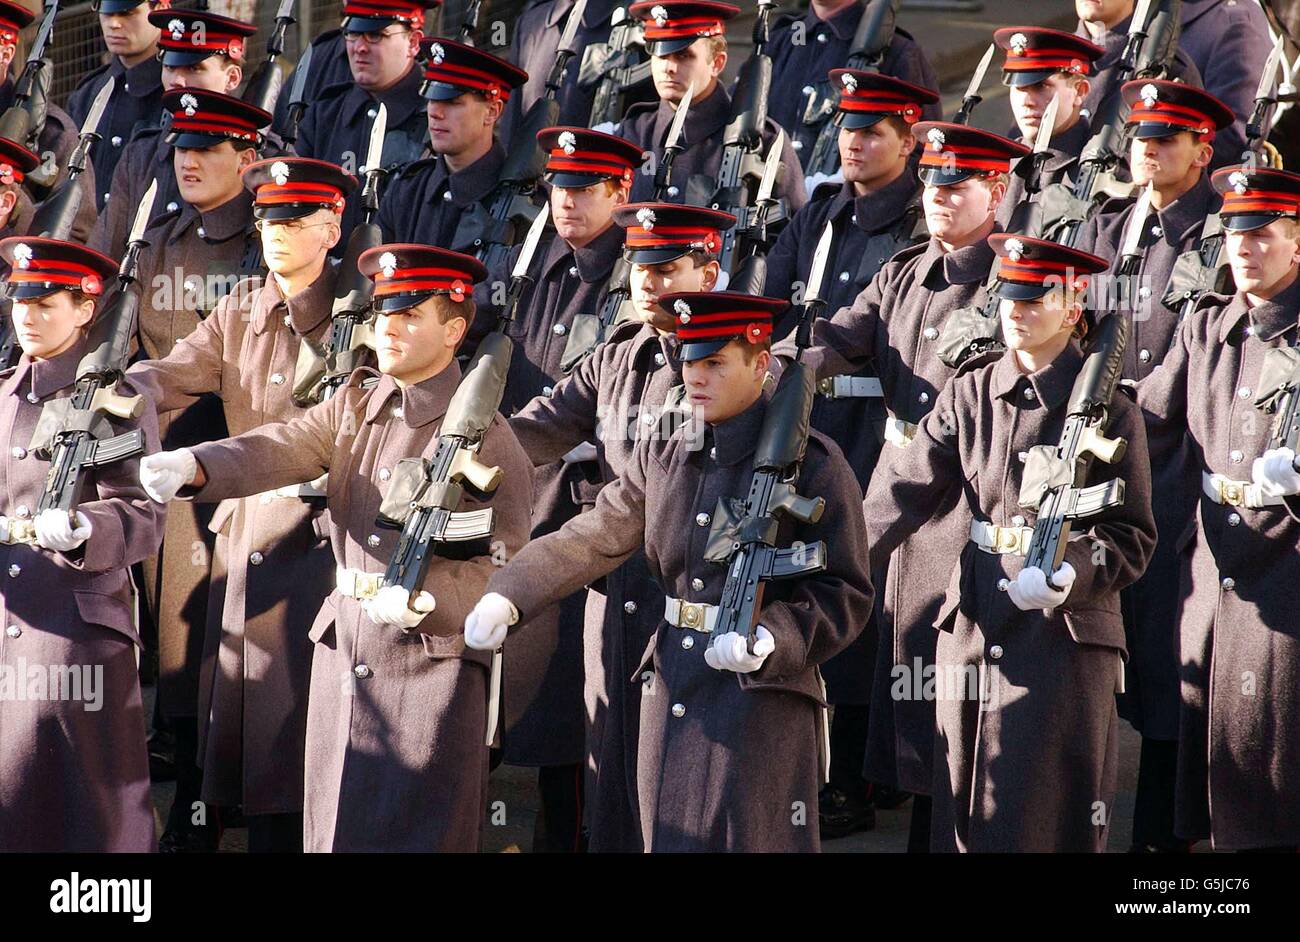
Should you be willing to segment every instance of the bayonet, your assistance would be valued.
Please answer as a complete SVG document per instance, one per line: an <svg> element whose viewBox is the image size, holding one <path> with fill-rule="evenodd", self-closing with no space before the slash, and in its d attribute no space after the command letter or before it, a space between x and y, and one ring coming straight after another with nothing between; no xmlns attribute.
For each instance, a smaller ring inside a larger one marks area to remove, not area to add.
<svg viewBox="0 0 1300 942"><path fill-rule="evenodd" d="M533 257L549 218L549 203L544 205L533 220L511 273L512 280L527 277Z"/></svg>
<svg viewBox="0 0 1300 942"><path fill-rule="evenodd" d="M127 242L128 246L146 245L143 237L149 220L151 216L158 189L158 182L155 177L146 191L136 212Z"/></svg>
<svg viewBox="0 0 1300 942"><path fill-rule="evenodd" d="M557 49L557 53L571 56L577 53L575 46L576 35L582 23L587 0L576 0L568 18Z"/></svg>
<svg viewBox="0 0 1300 942"><path fill-rule="evenodd" d="M90 109L80 131L82 137L93 134L96 140L102 137L98 131L100 122L116 84L115 78L109 77L94 98Z"/></svg>
<svg viewBox="0 0 1300 942"><path fill-rule="evenodd" d="M1153 189L1153 184L1149 183L1140 193L1129 220L1125 233L1120 252L1120 261L1139 258L1142 253L1140 246L1142 236L1152 203Z"/></svg>
<svg viewBox="0 0 1300 942"><path fill-rule="evenodd" d="M834 234L833 222L828 221L825 225L814 252L809 276L805 291L804 301L805 305L823 301L822 290Z"/></svg>
<svg viewBox="0 0 1300 942"><path fill-rule="evenodd" d="M665 141L665 153L671 150L674 154L679 148L679 141L694 96L693 84L690 84L677 107Z"/></svg>
<svg viewBox="0 0 1300 942"><path fill-rule="evenodd" d="M314 46L309 45L300 58L294 70L293 76L290 87L289 107L305 105L305 86L309 73L312 57L314 53Z"/></svg>
<svg viewBox="0 0 1300 942"><path fill-rule="evenodd" d="M958 113L954 119L954 123L967 124L974 109L983 99L981 90L984 80L997 48L995 43L990 43L969 82Z"/></svg>
<svg viewBox="0 0 1300 942"><path fill-rule="evenodd" d="M756 195L756 204L772 201L777 173L780 168L786 134L782 128L777 134L772 143L765 161L763 172Z"/></svg>
<svg viewBox="0 0 1300 942"><path fill-rule="evenodd" d="M1052 98L1040 119L1039 126L1036 133L1033 149L1034 154L1041 155L1046 153L1052 140L1060 103L1059 96L1054 94Z"/></svg>

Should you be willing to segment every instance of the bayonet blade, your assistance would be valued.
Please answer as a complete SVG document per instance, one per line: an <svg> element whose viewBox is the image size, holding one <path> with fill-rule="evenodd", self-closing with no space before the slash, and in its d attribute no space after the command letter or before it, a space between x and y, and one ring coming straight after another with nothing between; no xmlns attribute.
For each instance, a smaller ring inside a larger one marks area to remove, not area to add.
<svg viewBox="0 0 1300 942"><path fill-rule="evenodd" d="M58 12L59 3L55 0L44 8L42 22L37 34L30 48L44 52Z"/></svg>
<svg viewBox="0 0 1300 942"><path fill-rule="evenodd" d="M128 244L142 242L144 233L151 215L158 188L158 182L155 177L146 191L136 212L128 239Z"/></svg>
<svg viewBox="0 0 1300 942"><path fill-rule="evenodd" d="M996 50L996 43L990 43L971 79L962 100L978 97L988 69Z"/></svg>
<svg viewBox="0 0 1300 942"><path fill-rule="evenodd" d="M1150 183L1141 191L1126 229L1120 255L1121 259L1138 255L1140 251L1139 245L1151 207L1153 188L1153 184Z"/></svg>
<svg viewBox="0 0 1300 942"><path fill-rule="evenodd" d="M785 137L785 133L782 128L774 139L766 159L762 178L756 196L756 201L760 203L771 200L775 184L776 175L780 167Z"/></svg>
<svg viewBox="0 0 1300 942"><path fill-rule="evenodd" d="M1041 117L1034 144L1033 151L1039 154L1046 152L1051 143L1059 107L1059 95L1054 94L1046 109Z"/></svg>
<svg viewBox="0 0 1300 942"><path fill-rule="evenodd" d="M549 217L549 203L541 208L531 225L511 274L513 279L526 276Z"/></svg>
<svg viewBox="0 0 1300 942"><path fill-rule="evenodd" d="M1269 56L1264 67L1254 100L1258 102L1262 100L1275 101L1274 85L1283 52L1285 40L1284 35L1279 35Z"/></svg>
<svg viewBox="0 0 1300 942"><path fill-rule="evenodd" d="M815 250L808 282L806 287L804 305L822 300L821 293L834 233L833 225L829 220L824 227Z"/></svg>
<svg viewBox="0 0 1300 942"><path fill-rule="evenodd" d="M110 77L93 99L92 105L82 126L80 132L82 137L92 133L97 134L100 121L116 84L115 78Z"/></svg>
<svg viewBox="0 0 1300 942"><path fill-rule="evenodd" d="M1130 22L1129 34L1140 33L1145 33L1148 26L1150 10L1151 0L1138 0Z"/></svg>
<svg viewBox="0 0 1300 942"><path fill-rule="evenodd" d="M386 133L387 110L385 104L380 102L372 127L369 139L366 156L366 162L363 172L370 172L382 168L382 155L384 140Z"/></svg>
<svg viewBox="0 0 1300 942"><path fill-rule="evenodd" d="M276 17L277 20L288 20L296 23L296 21L293 15L296 0L282 0L277 10Z"/></svg>
<svg viewBox="0 0 1300 942"><path fill-rule="evenodd" d="M680 136L693 99L693 84L691 84L678 105L665 142L665 149L678 149Z"/></svg>
<svg viewBox="0 0 1300 942"><path fill-rule="evenodd" d="M290 91L289 101L291 105L302 104L305 99L305 86L309 71L314 48L310 44L299 60L294 70Z"/></svg>
<svg viewBox="0 0 1300 942"><path fill-rule="evenodd" d="M577 31L581 25L585 10L587 0L576 0L565 26L557 51L559 53L576 54L575 43Z"/></svg>

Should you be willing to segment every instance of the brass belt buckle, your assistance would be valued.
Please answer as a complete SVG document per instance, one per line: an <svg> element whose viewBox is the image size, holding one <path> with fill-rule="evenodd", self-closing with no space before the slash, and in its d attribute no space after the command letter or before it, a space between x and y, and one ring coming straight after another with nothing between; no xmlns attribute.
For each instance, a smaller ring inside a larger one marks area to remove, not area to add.
<svg viewBox="0 0 1300 942"><path fill-rule="evenodd" d="M1006 527L996 527L997 538L996 543L999 550L1004 553L1014 552L1018 548L1020 541L1020 533L1018 529Z"/></svg>
<svg viewBox="0 0 1300 942"><path fill-rule="evenodd" d="M704 624L704 613L701 605L695 603L683 602L681 608L681 618L682 626L693 629L697 629Z"/></svg>
<svg viewBox="0 0 1300 942"><path fill-rule="evenodd" d="M1244 502L1244 485L1240 482L1220 479L1218 489L1222 503L1236 507L1242 506Z"/></svg>
<svg viewBox="0 0 1300 942"><path fill-rule="evenodd" d="M835 377L831 376L817 381L817 392L824 396L835 398L834 385L834 381Z"/></svg>

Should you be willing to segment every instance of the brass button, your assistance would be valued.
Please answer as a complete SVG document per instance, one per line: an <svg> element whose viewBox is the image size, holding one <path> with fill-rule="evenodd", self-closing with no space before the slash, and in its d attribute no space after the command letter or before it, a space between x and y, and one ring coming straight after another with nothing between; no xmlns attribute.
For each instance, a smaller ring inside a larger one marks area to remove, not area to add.
<svg viewBox="0 0 1300 942"><path fill-rule="evenodd" d="M377 534L372 534L367 537L367 544L372 548L380 546L381 539Z"/></svg>
<svg viewBox="0 0 1300 942"><path fill-rule="evenodd" d="M708 526L711 519L709 513L698 513L695 519L697 526L702 527Z"/></svg>
<svg viewBox="0 0 1300 942"><path fill-rule="evenodd" d="M8 574L10 578L15 578L19 576L22 570L20 565L16 564L11 564L8 569Z"/></svg>
<svg viewBox="0 0 1300 942"><path fill-rule="evenodd" d="M387 468L381 468L378 475L381 481L388 481L391 476L391 470Z"/></svg>
<svg viewBox="0 0 1300 942"><path fill-rule="evenodd" d="M689 651L695 644L693 635L687 634L683 636L681 643L682 648Z"/></svg>
<svg viewBox="0 0 1300 942"><path fill-rule="evenodd" d="M918 397L918 401L923 404L928 403L930 397L927 392L921 392Z"/></svg>
<svg viewBox="0 0 1300 942"><path fill-rule="evenodd" d="M1229 457L1231 462L1235 463L1239 463L1243 460L1244 454L1239 450L1231 450Z"/></svg>
<svg viewBox="0 0 1300 942"><path fill-rule="evenodd" d="M567 331L566 325L562 323L556 323L552 329L554 334L558 336L563 336Z"/></svg>
<svg viewBox="0 0 1300 942"><path fill-rule="evenodd" d="M20 460L25 458L27 454L27 450L19 446L15 446L11 451L13 457Z"/></svg>
<svg viewBox="0 0 1300 942"><path fill-rule="evenodd" d="M654 356L654 360L656 365L663 366L666 362L663 353L656 353Z"/></svg>
<svg viewBox="0 0 1300 942"><path fill-rule="evenodd" d="M1014 515L1011 521L1013 527L1023 527L1026 523L1026 519L1021 515Z"/></svg>
<svg viewBox="0 0 1300 942"><path fill-rule="evenodd" d="M1032 401L1036 399L1036 393L1032 387L1026 387L1024 393L1024 397L1028 400Z"/></svg>
<svg viewBox="0 0 1300 942"><path fill-rule="evenodd" d="M1250 387L1241 387L1238 391L1239 398L1245 399L1249 399L1252 391Z"/></svg>
<svg viewBox="0 0 1300 942"><path fill-rule="evenodd" d="M30 516L30 508L24 504L16 507L15 515L20 518L26 518Z"/></svg>
<svg viewBox="0 0 1300 942"><path fill-rule="evenodd" d="M353 672L356 677L360 679L365 679L372 675L372 671L366 664L359 664L354 667Z"/></svg>
<svg viewBox="0 0 1300 942"><path fill-rule="evenodd" d="M997 583L997 587L999 591L1006 592L1008 588L1009 584L1009 580L1005 578L1000 578Z"/></svg>
<svg viewBox="0 0 1300 942"><path fill-rule="evenodd" d="M22 630L18 625L9 625L6 629L6 634L10 639L15 639L21 636Z"/></svg>
<svg viewBox="0 0 1300 942"><path fill-rule="evenodd" d="M923 335L926 340L935 340L938 336L938 330L933 327L928 327L923 331Z"/></svg>
<svg viewBox="0 0 1300 942"><path fill-rule="evenodd" d="M692 579L691 585L693 590L698 591L703 590L704 586L703 580L697 577Z"/></svg>
<svg viewBox="0 0 1300 942"><path fill-rule="evenodd" d="M684 704L680 703L675 703L671 709L673 716L677 718L680 718L684 716L686 712L686 708Z"/></svg>
<svg viewBox="0 0 1300 942"><path fill-rule="evenodd" d="M277 372L272 374L269 381L274 385L282 385L285 381L285 376L282 374Z"/></svg>
<svg viewBox="0 0 1300 942"><path fill-rule="evenodd" d="M553 391L553 387L548 385L549 386L543 386L542 390L542 394L546 396L552 395Z"/></svg>
<svg viewBox="0 0 1300 942"><path fill-rule="evenodd" d="M39 401L39 397L33 392L29 392L26 396L27 401L30 403L36 403Z"/></svg>
<svg viewBox="0 0 1300 942"><path fill-rule="evenodd" d="M638 609L637 605L634 601L628 600L623 607L625 612L629 615L635 615Z"/></svg>
<svg viewBox="0 0 1300 942"><path fill-rule="evenodd" d="M249 559L250 564L254 566L258 566L262 564L264 560L263 554L255 550L250 556Z"/></svg>
<svg viewBox="0 0 1300 942"><path fill-rule="evenodd" d="M1229 515L1227 522L1229 526L1234 527L1239 526L1241 522L1241 516L1234 512Z"/></svg>
<svg viewBox="0 0 1300 942"><path fill-rule="evenodd" d="M999 645L995 644L990 647L989 652L990 658L996 660L1001 658L1003 654L1003 648Z"/></svg>
<svg viewBox="0 0 1300 942"><path fill-rule="evenodd" d="M1221 582L1221 586L1224 591L1232 591L1235 587L1235 580L1230 577L1224 577Z"/></svg>

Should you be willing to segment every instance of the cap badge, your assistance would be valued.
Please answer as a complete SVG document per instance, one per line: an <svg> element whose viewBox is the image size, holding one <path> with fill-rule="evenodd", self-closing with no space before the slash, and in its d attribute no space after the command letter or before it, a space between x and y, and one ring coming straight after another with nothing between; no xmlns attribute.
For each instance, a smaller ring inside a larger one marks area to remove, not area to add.
<svg viewBox="0 0 1300 942"><path fill-rule="evenodd" d="M275 161L270 168L270 174L276 183L281 186L286 184L290 175L290 167L283 161Z"/></svg>
<svg viewBox="0 0 1300 942"><path fill-rule="evenodd" d="M653 230L656 221L656 217L654 211L646 206L637 211L636 217L645 231L649 232Z"/></svg>
<svg viewBox="0 0 1300 942"><path fill-rule="evenodd" d="M1029 45L1029 39L1022 33L1015 33L1010 39L1010 47L1013 53L1017 56L1024 56L1028 49Z"/></svg>
<svg viewBox="0 0 1300 942"><path fill-rule="evenodd" d="M445 61L446 55L446 51L442 44L436 42L431 45L430 52L434 65L440 65Z"/></svg>
<svg viewBox="0 0 1300 942"><path fill-rule="evenodd" d="M1005 243L1005 248L1007 255L1012 261L1019 262L1023 256L1025 248L1024 244L1020 239L1010 238Z"/></svg>
<svg viewBox="0 0 1300 942"><path fill-rule="evenodd" d="M852 95L856 93L858 86L858 80L853 74L845 72L841 77L841 80L845 94Z"/></svg>
<svg viewBox="0 0 1300 942"><path fill-rule="evenodd" d="M20 243L14 247L14 260L16 265L21 269L29 269L33 256L33 251L30 246L25 243Z"/></svg>
<svg viewBox="0 0 1300 942"><path fill-rule="evenodd" d="M1153 108L1159 99L1159 91L1158 87L1150 83L1146 83L1140 90L1140 96L1147 108Z"/></svg>
<svg viewBox="0 0 1300 942"><path fill-rule="evenodd" d="M946 138L944 132L938 128L931 128L927 134L927 141L933 150L941 150L946 142Z"/></svg>
<svg viewBox="0 0 1300 942"><path fill-rule="evenodd" d="M193 117L196 113L198 109L198 101L196 97L190 94L185 94L180 98L180 103L187 117Z"/></svg>
<svg viewBox="0 0 1300 942"><path fill-rule="evenodd" d="M397 270L397 259L394 253L390 252L384 252L379 259L379 265L385 277L391 278Z"/></svg>
<svg viewBox="0 0 1300 942"><path fill-rule="evenodd" d="M185 31L185 25L183 21L179 19L171 19L168 23L168 30L173 41L178 41L183 38Z"/></svg>
<svg viewBox="0 0 1300 942"><path fill-rule="evenodd" d="M657 5L649 11L657 26L661 28L667 24L669 17L668 11L661 5Z"/></svg>
<svg viewBox="0 0 1300 942"><path fill-rule="evenodd" d="M1236 171L1229 175L1229 181L1237 195L1244 195L1249 188L1249 175L1243 171Z"/></svg>
<svg viewBox="0 0 1300 942"><path fill-rule="evenodd" d="M577 149L577 139L573 132L569 131L563 131L558 138L558 144L567 156L575 153Z"/></svg>
<svg viewBox="0 0 1300 942"><path fill-rule="evenodd" d="M690 307L684 299L678 299L674 304L673 308L679 319L682 324L686 324L690 322L692 312Z"/></svg>

